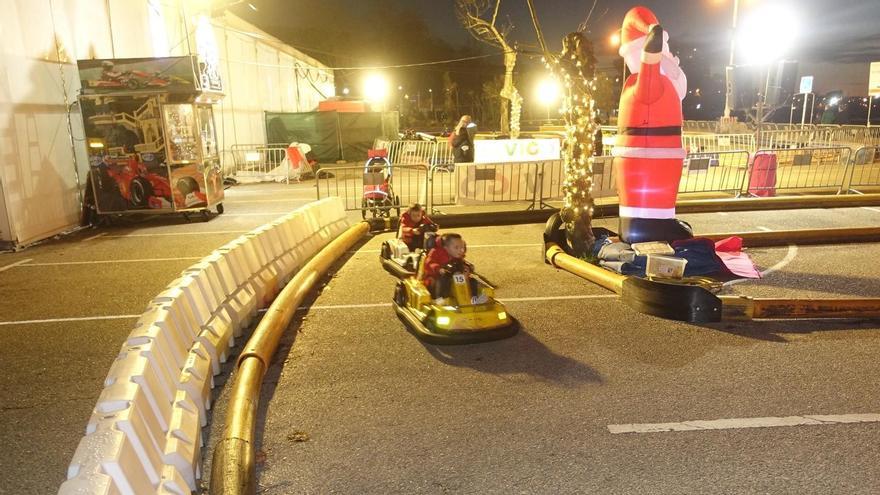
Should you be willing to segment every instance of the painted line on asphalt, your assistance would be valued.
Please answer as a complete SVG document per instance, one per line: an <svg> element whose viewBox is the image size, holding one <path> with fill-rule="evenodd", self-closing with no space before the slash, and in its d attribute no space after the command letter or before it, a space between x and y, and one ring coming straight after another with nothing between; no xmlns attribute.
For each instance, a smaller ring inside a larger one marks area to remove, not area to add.
<svg viewBox="0 0 880 495"><path fill-rule="evenodd" d="M282 216L286 215L290 213L290 211L281 211L277 212L272 212L250 213L226 213L222 215L225 217L245 217L268 216Z"/></svg>
<svg viewBox="0 0 880 495"><path fill-rule="evenodd" d="M134 319L139 318L141 314L135 315L120 315L102 316L80 317L45 319L10 321L0 321L0 326L35 324L55 323L64 322L93 321L123 319Z"/></svg>
<svg viewBox="0 0 880 495"><path fill-rule="evenodd" d="M880 209L869 207L861 207L862 209L874 212L880 213Z"/></svg>
<svg viewBox="0 0 880 495"><path fill-rule="evenodd" d="M132 315L119 315L61 318L8 321L0 321L0 326L4 326L69 322L94 321L124 319L134 319L139 318L142 314L136 314ZM617 295L610 294L606 295L587 295L531 297L498 299L505 303L512 302L550 301L557 300L588 299L600 299L617 297ZM369 303L365 304L329 305L301 306L297 310L307 310L311 309L322 310L357 309L384 307L391 307L393 303Z"/></svg>
<svg viewBox="0 0 880 495"><path fill-rule="evenodd" d="M300 197L299 196L293 197L284 197L276 199L241 199L243 200L234 199L227 202L227 207L229 204L246 203L276 203L288 201L294 202L295 201L317 201L315 194L307 197L304 196Z"/></svg>
<svg viewBox="0 0 880 495"><path fill-rule="evenodd" d="M81 242L87 242L98 238L103 236L107 235L107 232L103 232L89 237L82 240L84 241Z"/></svg>
<svg viewBox="0 0 880 495"><path fill-rule="evenodd" d="M561 296L530 297L512 298L499 298L498 301L503 303L518 302L551 301L558 300L574 300L597 299L614 298L619 297L615 294L602 294L598 295L583 295ZM304 306L300 306L297 310L307 310L311 309L322 310L355 309L386 307L391 307L393 303L367 303L363 304L326 305Z"/></svg>
<svg viewBox="0 0 880 495"><path fill-rule="evenodd" d="M2 272L15 267L18 266L25 264L33 260L31 259L25 259L0 267L0 272Z"/></svg>
<svg viewBox="0 0 880 495"><path fill-rule="evenodd" d="M720 212L715 212L719 215L724 216L728 216L729 214L728 212L724 212L718 211Z"/></svg>
<svg viewBox="0 0 880 495"><path fill-rule="evenodd" d="M788 250L786 256L779 262L767 269L759 272L762 278L787 266L797 256L798 250L797 245L788 245ZM756 279L736 279L724 283L723 285L728 286L748 281L754 280Z"/></svg>
<svg viewBox="0 0 880 495"><path fill-rule="evenodd" d="M493 248L516 247L531 247L544 246L540 243L514 243L512 244L482 244L468 245L467 248ZM363 249L359 250L351 250L347 253L378 253L381 251L378 249L374 249L366 250Z"/></svg>
<svg viewBox="0 0 880 495"><path fill-rule="evenodd" d="M766 232L772 232L773 230L767 227L763 226L756 226L757 229Z"/></svg>
<svg viewBox="0 0 880 495"><path fill-rule="evenodd" d="M710 420L700 420L672 423L619 424L606 426L611 434L637 433L657 433L687 431L700 431L738 429L782 427L832 425L880 422L880 414L871 413L863 414L815 415L776 417L733 418Z"/></svg>
<svg viewBox="0 0 880 495"><path fill-rule="evenodd" d="M58 262L46 262L30 263L19 266L21 267L57 266L74 265L107 264L120 263L156 262L171 261L188 261L202 259L199 257L176 257L172 258L159 258L137 259L125 259L103 260L74 261Z"/></svg>
<svg viewBox="0 0 880 495"><path fill-rule="evenodd" d="M240 234L250 232L249 230L231 230L229 231L202 231L186 232L164 233L136 234L114 235L107 235L106 238L133 238L144 237L167 236L199 235L215 235L236 234Z"/></svg>
<svg viewBox="0 0 880 495"><path fill-rule="evenodd" d="M510 302L524 302L541 301L564 300L574 300L597 299L615 298L620 297L616 294L597 294L595 295L582 295L560 296L532 297L510 298L497 299L500 301L505 303Z"/></svg>

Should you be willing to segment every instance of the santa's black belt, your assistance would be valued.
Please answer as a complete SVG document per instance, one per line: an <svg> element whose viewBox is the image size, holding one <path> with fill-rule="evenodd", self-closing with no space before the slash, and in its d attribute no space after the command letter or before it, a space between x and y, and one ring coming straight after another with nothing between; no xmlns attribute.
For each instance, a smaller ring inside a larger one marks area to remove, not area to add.
<svg viewBox="0 0 880 495"><path fill-rule="evenodd" d="M632 136L674 136L682 134L682 128L679 126L669 126L665 127L628 127L619 129L618 133L623 135Z"/></svg>

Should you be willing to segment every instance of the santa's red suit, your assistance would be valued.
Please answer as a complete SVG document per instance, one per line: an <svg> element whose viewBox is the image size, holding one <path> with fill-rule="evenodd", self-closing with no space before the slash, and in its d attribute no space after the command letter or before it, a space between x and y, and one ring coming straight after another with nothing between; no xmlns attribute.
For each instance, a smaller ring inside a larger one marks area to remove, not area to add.
<svg viewBox="0 0 880 495"><path fill-rule="evenodd" d="M620 201L620 236L625 242L668 241L692 237L689 225L675 219L675 205L685 153L681 137L682 115L681 100L686 92L686 78L668 48L666 36L654 14L646 7L635 7L626 14L622 28L620 53L633 73L627 80L620 99L617 136L613 153L618 168L617 183Z"/></svg>

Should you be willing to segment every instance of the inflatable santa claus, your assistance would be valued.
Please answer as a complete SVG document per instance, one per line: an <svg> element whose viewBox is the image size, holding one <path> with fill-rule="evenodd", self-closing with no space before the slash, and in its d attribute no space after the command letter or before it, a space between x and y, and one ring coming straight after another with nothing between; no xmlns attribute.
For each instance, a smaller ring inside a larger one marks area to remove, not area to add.
<svg viewBox="0 0 880 495"><path fill-rule="evenodd" d="M617 181L620 203L620 235L623 242L670 241L692 237L690 225L675 219L675 206L685 153L682 144L682 100L686 93L687 79L667 47L668 36L661 27L657 18L649 9L640 6L632 9L626 14L622 27L620 53L632 74L626 81L619 103L618 132L613 153L618 168Z"/></svg>

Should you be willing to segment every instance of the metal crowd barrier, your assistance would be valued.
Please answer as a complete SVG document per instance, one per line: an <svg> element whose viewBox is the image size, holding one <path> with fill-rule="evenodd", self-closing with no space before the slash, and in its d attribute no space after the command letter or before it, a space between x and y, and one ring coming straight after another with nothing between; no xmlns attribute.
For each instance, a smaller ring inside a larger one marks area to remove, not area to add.
<svg viewBox="0 0 880 495"><path fill-rule="evenodd" d="M783 191L834 192L859 192L866 188L880 188L880 147L864 146L854 153L847 147L810 147L790 149L761 149L755 155L742 150L690 153L685 160L678 194L722 193L737 196L744 195L771 196ZM528 209L544 207L546 201L560 201L563 196L564 167L561 160L477 164L471 163L450 166L394 165L387 190L392 198L387 205L377 208L382 212L417 202L432 210L439 206L502 203L523 203ZM364 191L366 186L378 184L377 177L371 177L360 167L325 167L317 171L317 197L340 196L347 210L365 209ZM592 157L593 198L617 196L616 181L617 161L611 156ZM755 156L775 155L775 167L768 167L765 159L755 166Z"/></svg>
<svg viewBox="0 0 880 495"><path fill-rule="evenodd" d="M849 180L842 188L848 193L855 193L860 194L869 188L880 188L880 146L863 146L855 151L852 156Z"/></svg>
<svg viewBox="0 0 880 495"><path fill-rule="evenodd" d="M291 169L285 162L288 144L275 144L240 144L232 145L229 151L232 155L234 166L234 177L239 180L254 180L259 181L276 180L283 177L289 183Z"/></svg>
<svg viewBox="0 0 880 495"><path fill-rule="evenodd" d="M689 153L685 159L678 193L711 193L715 192L739 195L749 171L749 153L745 151L719 151L704 153Z"/></svg>
<svg viewBox="0 0 880 495"><path fill-rule="evenodd" d="M391 165L391 175L387 175L387 169L366 171L364 166L352 167L332 167L320 168L316 173L316 182L317 196L319 200L326 197L337 196L342 199L347 211L362 210L366 213L384 214L398 208L404 208L413 203L427 204L428 167L424 165ZM377 200L387 194L388 201Z"/></svg>
<svg viewBox="0 0 880 495"><path fill-rule="evenodd" d="M760 149L753 157L746 189L750 195L761 196L771 196L781 191L808 191L818 193L832 191L839 193L844 191L844 185L849 173L851 150L845 147L815 147L811 148L785 149ZM776 159L775 168L767 165L768 161L758 158L767 155L774 155Z"/></svg>
<svg viewBox="0 0 880 495"><path fill-rule="evenodd" d="M429 167L440 165L448 165L454 162L451 149L445 140L432 141L422 140L396 140L382 143L388 151L388 158L391 163L395 165L424 165Z"/></svg>
<svg viewBox="0 0 880 495"><path fill-rule="evenodd" d="M553 179L549 176L545 183L544 174L547 164L558 164L557 168L561 171L561 161L550 161L490 163L457 163L454 167L436 166L431 168L428 182L431 208L456 204L462 205L473 204L527 202L530 208L539 207L543 198L552 193ZM547 189L544 193L545 184Z"/></svg>
<svg viewBox="0 0 880 495"><path fill-rule="evenodd" d="M683 147L690 153L714 152L719 151L750 151L755 149L755 138L753 134L683 134L682 139Z"/></svg>

